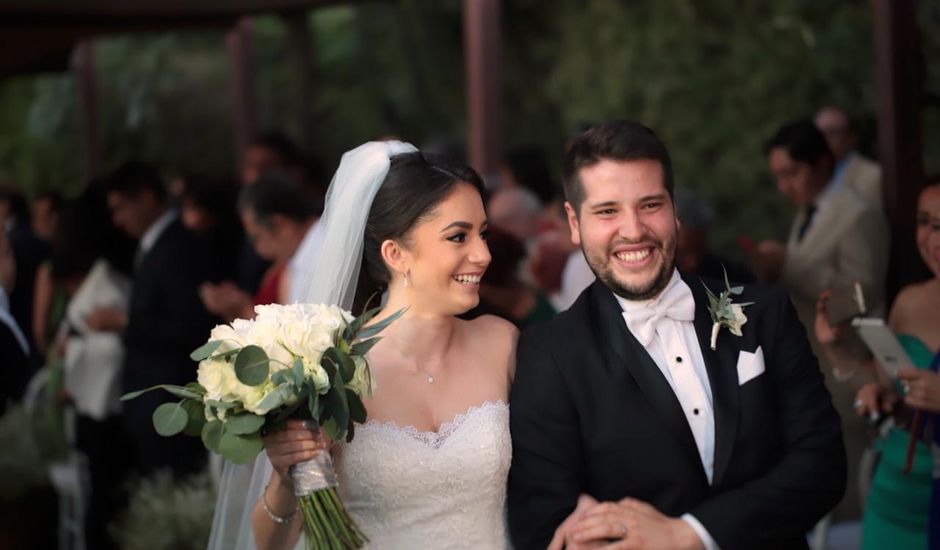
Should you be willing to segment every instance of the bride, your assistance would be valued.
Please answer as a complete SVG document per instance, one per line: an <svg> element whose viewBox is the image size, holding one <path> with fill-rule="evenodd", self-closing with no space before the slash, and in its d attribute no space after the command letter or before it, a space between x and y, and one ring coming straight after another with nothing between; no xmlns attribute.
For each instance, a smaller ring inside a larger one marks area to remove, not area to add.
<svg viewBox="0 0 940 550"><path fill-rule="evenodd" d="M515 364L516 329L508 322L487 315L468 322L454 317L478 305L479 282L491 259L485 241L487 225L480 177L472 170L397 142L370 142L345 154L328 193L326 211L318 226L321 253L309 279L309 302L334 302L347 309L378 290L387 290L387 300L376 322L405 307L406 313L382 332L383 339L369 353L375 392L365 403L370 420L356 429L354 441L329 443L298 420L264 438L265 454L259 456L250 476L227 464L209 548L286 549L300 545L303 534L288 468L329 449L334 459L341 499L374 548L502 548L508 545L504 517L505 489L511 455L507 398Z"/></svg>

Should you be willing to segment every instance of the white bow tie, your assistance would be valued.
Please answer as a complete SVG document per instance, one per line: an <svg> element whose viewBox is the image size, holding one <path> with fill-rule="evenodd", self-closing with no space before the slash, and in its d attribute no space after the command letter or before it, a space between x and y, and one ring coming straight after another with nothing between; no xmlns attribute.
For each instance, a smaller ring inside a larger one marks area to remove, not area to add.
<svg viewBox="0 0 940 550"><path fill-rule="evenodd" d="M660 297L647 307L632 309L623 313L624 318L631 332L644 347L648 347L652 343L658 324L664 317L678 321L693 321L695 313L695 303L691 290L680 278L666 289Z"/></svg>

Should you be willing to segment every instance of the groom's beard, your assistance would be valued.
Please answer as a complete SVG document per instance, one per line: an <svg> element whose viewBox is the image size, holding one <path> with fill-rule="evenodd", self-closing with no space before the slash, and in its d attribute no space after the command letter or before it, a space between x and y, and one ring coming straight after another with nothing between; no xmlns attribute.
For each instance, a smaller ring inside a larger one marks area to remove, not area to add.
<svg viewBox="0 0 940 550"><path fill-rule="evenodd" d="M671 280L675 267L675 260L677 245L677 232L664 242L654 239L645 239L644 242L651 242L662 259L660 266L655 276L648 283L641 285L632 285L624 281L619 280L610 266L612 254L609 250L605 252L606 256L602 258L594 257L581 247L589 266L599 280L613 292L620 297L630 301L645 301L656 297L664 290Z"/></svg>

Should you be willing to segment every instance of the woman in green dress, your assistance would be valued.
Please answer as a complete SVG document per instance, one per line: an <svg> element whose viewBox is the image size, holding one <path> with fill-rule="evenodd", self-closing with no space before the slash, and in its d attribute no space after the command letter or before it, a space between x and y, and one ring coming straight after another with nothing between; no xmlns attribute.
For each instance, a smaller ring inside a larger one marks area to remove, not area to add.
<svg viewBox="0 0 940 550"><path fill-rule="evenodd" d="M940 376L927 370L940 347L940 180L927 186L919 196L917 219L917 244L921 256L933 275L929 280L905 287L898 295L890 311L888 323L917 369L901 369L898 382L890 381L874 359L856 359L857 365L845 365L850 361L840 338L840 329L829 325L824 315L826 294L820 302L814 330L831 361L842 368L870 368L879 372L879 382L860 387L855 404L859 415L893 414L896 423L877 444L880 455L867 498L862 527L862 550L888 548L927 549L933 462L930 446L921 438L917 439L909 472L905 474L911 437L909 425L915 409L940 413Z"/></svg>

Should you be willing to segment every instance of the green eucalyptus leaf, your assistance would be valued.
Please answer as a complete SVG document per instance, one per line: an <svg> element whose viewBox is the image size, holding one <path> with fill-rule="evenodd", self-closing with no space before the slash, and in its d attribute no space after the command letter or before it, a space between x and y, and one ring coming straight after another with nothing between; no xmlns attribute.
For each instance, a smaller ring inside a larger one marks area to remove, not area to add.
<svg viewBox="0 0 940 550"><path fill-rule="evenodd" d="M298 358L294 360L293 369L293 382L296 388L302 388L305 375L303 363L302 358Z"/></svg>
<svg viewBox="0 0 940 550"><path fill-rule="evenodd" d="M235 370L238 380L244 384L250 386L257 386L262 384L268 379L269 365L269 359L263 350L259 346L250 345L242 349L235 358Z"/></svg>
<svg viewBox="0 0 940 550"><path fill-rule="evenodd" d="M204 396L207 394L207 390L197 382L189 382L184 387L188 390L199 395Z"/></svg>
<svg viewBox="0 0 940 550"><path fill-rule="evenodd" d="M285 382L266 395L257 405L258 408L270 411L283 405L288 399L294 395L294 390L291 382Z"/></svg>
<svg viewBox="0 0 940 550"><path fill-rule="evenodd" d="M219 401L217 400L207 399L206 403L217 409L223 410L227 410L232 409L238 406L236 403Z"/></svg>
<svg viewBox="0 0 940 550"><path fill-rule="evenodd" d="M367 411L360 397L353 391L347 388L346 391L346 398L348 405L349 413L351 421L350 426L351 428L352 423L364 423L367 418Z"/></svg>
<svg viewBox="0 0 940 550"><path fill-rule="evenodd" d="M332 387L325 397L326 403L325 411L329 417L335 420L337 424L344 432L350 418L349 406L346 397L346 390L342 381L337 372L332 381Z"/></svg>
<svg viewBox="0 0 940 550"><path fill-rule="evenodd" d="M330 358L338 367L338 371L344 383L351 381L355 373L355 364L351 357L346 353L338 348L332 347L324 353L325 357L328 353Z"/></svg>
<svg viewBox="0 0 940 550"><path fill-rule="evenodd" d="M205 447L214 452L219 453L219 443L224 431L223 421L213 420L204 425L202 429L201 438Z"/></svg>
<svg viewBox="0 0 940 550"><path fill-rule="evenodd" d="M217 340L213 340L204 344L195 350L190 354L190 358L195 361L201 361L211 356L221 345L223 341Z"/></svg>
<svg viewBox="0 0 940 550"><path fill-rule="evenodd" d="M188 418L186 410L182 408L181 403L164 403L155 409L152 418L155 429L157 433L163 436L173 436L183 431L186 427L188 422Z"/></svg>
<svg viewBox="0 0 940 550"><path fill-rule="evenodd" d="M286 369L282 369L273 373L271 376L271 381L276 385L280 385L286 383L293 383L293 374L291 370Z"/></svg>
<svg viewBox="0 0 940 550"><path fill-rule="evenodd" d="M350 354L354 356L363 356L370 351L372 347L373 347L383 338L379 337L375 337L370 339L362 341L356 343L351 347Z"/></svg>
<svg viewBox="0 0 940 550"><path fill-rule="evenodd" d="M219 442L219 451L228 461L238 464L244 464L250 461L262 450L263 446L260 434L256 433L250 434L236 434L226 430L222 435Z"/></svg>
<svg viewBox="0 0 940 550"><path fill-rule="evenodd" d="M328 378L332 379L339 367L339 362L336 356L336 351L334 347L331 347L324 352L320 364L324 369L326 371Z"/></svg>
<svg viewBox="0 0 940 550"><path fill-rule="evenodd" d="M329 438L334 441L339 441L345 433L345 427L341 427L334 418L329 418L321 423L321 427Z"/></svg>
<svg viewBox="0 0 940 550"><path fill-rule="evenodd" d="M312 418L315 420L319 420L321 409L320 398L319 394L315 391L310 391L307 398L308 400L308 408Z"/></svg>
<svg viewBox="0 0 940 550"><path fill-rule="evenodd" d="M187 423L183 431L185 435L199 437L201 434L203 426L206 422L205 415L205 405L200 401L188 399L183 401L181 405L187 414Z"/></svg>
<svg viewBox="0 0 940 550"><path fill-rule="evenodd" d="M359 331L356 337L359 340L365 340L375 336L378 334L393 322L402 316L406 312L407 308L404 308L397 311L388 317L379 322L374 324Z"/></svg>
<svg viewBox="0 0 940 550"><path fill-rule="evenodd" d="M364 312L353 320L350 324L348 324L344 333L344 339L348 341L354 340L359 330L381 310L381 306L369 309L368 306L379 293L375 293L368 299Z"/></svg>
<svg viewBox="0 0 940 550"><path fill-rule="evenodd" d="M162 389L178 397L192 399L202 399L202 394L192 391L185 387L181 386L162 384L158 385L125 394L119 399L122 401L133 399L145 393L158 389Z"/></svg>
<svg viewBox="0 0 940 550"><path fill-rule="evenodd" d="M259 431L264 424L266 418L252 413L243 413L238 415L228 416L224 422L226 431L238 435L250 434Z"/></svg>

